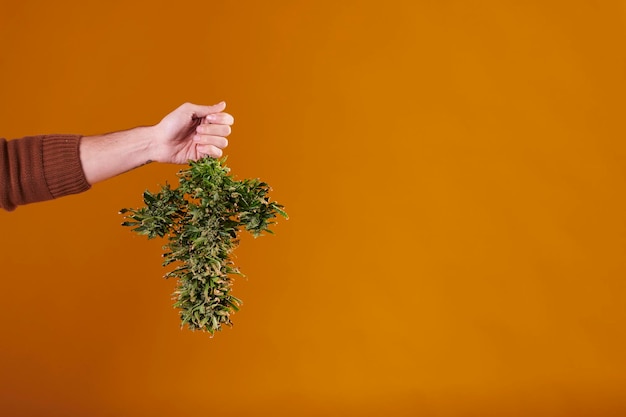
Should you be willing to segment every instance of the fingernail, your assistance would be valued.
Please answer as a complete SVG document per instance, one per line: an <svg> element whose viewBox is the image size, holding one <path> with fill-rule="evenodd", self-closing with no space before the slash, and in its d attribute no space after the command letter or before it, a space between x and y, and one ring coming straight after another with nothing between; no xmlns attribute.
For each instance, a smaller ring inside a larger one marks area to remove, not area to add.
<svg viewBox="0 0 626 417"><path fill-rule="evenodd" d="M216 115L212 114L206 116L206 120L211 121L216 121L217 119Z"/></svg>

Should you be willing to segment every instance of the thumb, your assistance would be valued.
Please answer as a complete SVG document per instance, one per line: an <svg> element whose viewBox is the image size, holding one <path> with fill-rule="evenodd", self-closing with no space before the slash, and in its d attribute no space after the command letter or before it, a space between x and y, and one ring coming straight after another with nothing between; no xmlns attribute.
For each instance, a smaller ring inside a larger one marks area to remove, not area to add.
<svg viewBox="0 0 626 417"><path fill-rule="evenodd" d="M210 114L222 112L226 107L226 103L223 101L219 102L219 103L209 106L198 105L190 103L186 103L187 109L191 114L195 118L202 118Z"/></svg>

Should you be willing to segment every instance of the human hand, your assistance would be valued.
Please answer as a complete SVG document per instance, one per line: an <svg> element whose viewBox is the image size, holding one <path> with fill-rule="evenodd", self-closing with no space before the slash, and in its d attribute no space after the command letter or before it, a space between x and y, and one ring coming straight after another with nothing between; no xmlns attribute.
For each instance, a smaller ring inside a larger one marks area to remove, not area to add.
<svg viewBox="0 0 626 417"><path fill-rule="evenodd" d="M228 144L226 137L230 135L234 119L230 114L223 112L226 106L225 101L211 106L204 106L187 103L182 105L162 119L157 125L153 126L153 142L150 147L151 160L160 162L184 164L191 160L195 161L207 155L216 158L222 156L222 151Z"/></svg>

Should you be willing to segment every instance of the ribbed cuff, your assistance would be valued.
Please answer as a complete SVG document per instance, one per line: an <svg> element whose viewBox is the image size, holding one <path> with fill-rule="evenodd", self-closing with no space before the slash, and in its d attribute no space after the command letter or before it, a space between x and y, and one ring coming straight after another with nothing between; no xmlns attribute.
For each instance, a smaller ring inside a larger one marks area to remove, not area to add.
<svg viewBox="0 0 626 417"><path fill-rule="evenodd" d="M56 198L72 194L76 194L88 190L90 186L84 175L80 159L79 147L81 138L79 135L44 135L42 151L43 156L44 176L49 190L53 197Z"/></svg>

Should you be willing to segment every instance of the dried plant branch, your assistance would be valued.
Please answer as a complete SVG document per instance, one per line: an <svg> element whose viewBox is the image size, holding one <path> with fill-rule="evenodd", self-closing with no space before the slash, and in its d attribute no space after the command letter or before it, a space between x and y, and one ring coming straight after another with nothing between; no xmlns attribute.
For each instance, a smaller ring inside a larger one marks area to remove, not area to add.
<svg viewBox="0 0 626 417"><path fill-rule="evenodd" d="M196 162L190 162L188 169L179 172L179 186L172 189L168 183L157 193L143 192L145 207L134 209L123 209L119 212L125 215L126 221L121 225L131 227L134 232L145 235L150 239L157 237L166 238L168 242L163 248L165 252L163 266L175 263L176 268L166 274L166 278L178 278L174 307L180 308L181 326L187 325L190 329L207 331L213 334L221 329L223 324L232 325L231 314L238 310L242 302L231 294L232 275L242 275L229 256L239 243L239 232L243 228L257 237L265 232L273 233L269 228L278 214L288 218L281 205L269 199L269 185L257 179L236 180L229 174L230 170L225 164L226 157L220 160L207 157Z"/></svg>

